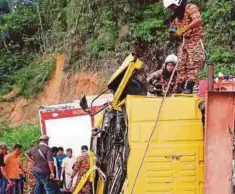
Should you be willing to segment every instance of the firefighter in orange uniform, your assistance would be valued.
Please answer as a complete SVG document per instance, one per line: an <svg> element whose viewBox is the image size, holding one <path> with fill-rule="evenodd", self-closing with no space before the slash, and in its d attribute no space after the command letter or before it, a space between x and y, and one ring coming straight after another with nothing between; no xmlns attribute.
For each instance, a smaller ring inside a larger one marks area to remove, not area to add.
<svg viewBox="0 0 235 194"><path fill-rule="evenodd" d="M181 45L178 56L179 57L178 72L181 77L186 81L186 93L192 93L193 89L197 89L198 87L197 74L200 72L204 65L205 58L205 54L203 44L203 31L202 20L199 8L195 5L190 3L186 0L163 0L164 6L166 8L168 8L174 13L172 17L171 24L171 37L176 38L183 38L184 44Z"/></svg>
<svg viewBox="0 0 235 194"><path fill-rule="evenodd" d="M74 166L74 170L72 175L71 178L73 178L77 173L77 183L75 187L76 190L76 187L85 173L90 169L90 156L88 152L88 147L85 145L81 146L82 154L78 156L77 160L76 161ZM91 185L89 179L85 184L81 190L78 194L90 194L91 192Z"/></svg>
<svg viewBox="0 0 235 194"><path fill-rule="evenodd" d="M147 79L149 83L149 93L155 95L160 96L164 96L165 93L170 80L171 76L178 61L178 57L176 55L172 54L166 57L165 62L160 70L158 70L150 75ZM179 76L177 71L175 71L170 84L169 87L169 89L167 93L167 96L169 96L174 93L182 93L183 91L183 81Z"/></svg>

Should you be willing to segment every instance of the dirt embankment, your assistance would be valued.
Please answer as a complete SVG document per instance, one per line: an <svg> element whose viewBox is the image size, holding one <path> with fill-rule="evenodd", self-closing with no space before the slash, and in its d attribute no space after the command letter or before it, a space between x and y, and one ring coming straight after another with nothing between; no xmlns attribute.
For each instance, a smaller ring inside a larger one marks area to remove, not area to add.
<svg viewBox="0 0 235 194"><path fill-rule="evenodd" d="M72 101L80 99L81 95L85 94L90 95L96 94L103 90L103 84L100 84L101 82L100 76L96 73L86 72L80 73L76 73L72 75L65 74L63 71L65 60L65 55L61 55L57 57L57 61L55 70L49 82L45 86L42 92L38 95L28 99L21 97L17 99L13 102L4 102L0 103L0 116L11 120L11 125L17 125L30 122L31 123L38 123L38 107L41 105L51 105L55 104L72 102ZM5 96L6 99L10 97L17 91L14 91Z"/></svg>

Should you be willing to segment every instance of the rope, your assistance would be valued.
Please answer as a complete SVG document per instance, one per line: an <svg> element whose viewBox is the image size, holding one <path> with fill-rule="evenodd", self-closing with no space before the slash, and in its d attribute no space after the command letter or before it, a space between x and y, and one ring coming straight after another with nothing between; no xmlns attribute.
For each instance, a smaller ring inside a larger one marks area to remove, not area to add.
<svg viewBox="0 0 235 194"><path fill-rule="evenodd" d="M202 41L202 39L200 39L200 43L205 54L205 56L208 56L209 55L205 49L205 47Z"/></svg>
<svg viewBox="0 0 235 194"><path fill-rule="evenodd" d="M168 84L167 87L166 92L165 90L164 96L160 104L160 109L159 107L158 115L156 121L149 138L147 144L140 166L137 172L131 192L131 194L134 194L134 190L141 170L142 168L147 155L149 148L151 142L157 126L160 118L161 112L163 106L168 92L174 75L178 66L179 62L179 60L178 60L172 73ZM185 42L183 37L183 41L182 46L180 52L179 59L181 58L183 49Z"/></svg>
<svg viewBox="0 0 235 194"><path fill-rule="evenodd" d="M202 39L200 39L200 43L205 54L204 56L204 60L206 60L207 56L209 56L209 54L206 50L204 45ZM204 69L207 69L207 65L208 64L204 63Z"/></svg>

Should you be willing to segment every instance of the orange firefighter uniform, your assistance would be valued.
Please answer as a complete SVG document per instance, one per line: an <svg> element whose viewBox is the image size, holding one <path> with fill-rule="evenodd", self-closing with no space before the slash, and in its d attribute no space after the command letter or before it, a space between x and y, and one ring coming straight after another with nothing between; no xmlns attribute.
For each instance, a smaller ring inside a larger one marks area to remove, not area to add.
<svg viewBox="0 0 235 194"><path fill-rule="evenodd" d="M28 159L27 168L28 172L27 177L28 181L27 188L27 192L31 194L33 194L35 189L35 179L33 173L32 174L33 162L29 160Z"/></svg>
<svg viewBox="0 0 235 194"><path fill-rule="evenodd" d="M177 71L174 72L176 65L178 61L178 57L176 55L172 54L166 57L165 62L162 67L163 68L153 73L149 76L147 80L149 81L149 93L152 94L159 96L164 96L166 92L167 92L167 95L171 95L173 93L179 93L183 92L183 81L180 77ZM167 89L169 83L169 87L168 92ZM171 78L172 76L172 80L170 80ZM171 74L175 73L174 74L174 75Z"/></svg>
<svg viewBox="0 0 235 194"><path fill-rule="evenodd" d="M188 79L196 81L197 75L203 67L205 59L205 54L203 44L203 29L202 24L201 24L194 28L187 30L188 25L194 20L197 19L201 19L201 15L198 6L190 3L185 6L183 18L181 20L177 17L173 20L171 24L172 28L178 29L175 34L179 36L183 35L184 42L179 49L178 57L179 57L178 71L179 75L185 79L185 80Z"/></svg>
<svg viewBox="0 0 235 194"><path fill-rule="evenodd" d="M166 69L161 69L157 71L150 75L149 80L149 93L159 96L164 96L165 92L166 92L169 81L170 81L171 73L167 72ZM183 91L183 82L180 78L177 72L176 72L172 79L171 84L170 82L169 89L167 95L168 96L169 96L174 93L182 93Z"/></svg>
<svg viewBox="0 0 235 194"><path fill-rule="evenodd" d="M78 173L77 176L77 182L76 184L77 186L80 181L83 175L89 170L90 166L90 157L88 152L84 152L80 155L79 155L75 163L74 170ZM91 189L90 182L89 179L85 184L81 191L80 190L79 194L89 194L91 193ZM76 186L75 187L76 189Z"/></svg>

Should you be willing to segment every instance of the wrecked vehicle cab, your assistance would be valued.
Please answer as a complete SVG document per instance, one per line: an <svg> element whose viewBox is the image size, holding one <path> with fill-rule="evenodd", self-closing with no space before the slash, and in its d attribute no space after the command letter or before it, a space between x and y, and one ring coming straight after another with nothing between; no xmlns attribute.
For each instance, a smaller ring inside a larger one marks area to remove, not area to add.
<svg viewBox="0 0 235 194"><path fill-rule="evenodd" d="M147 97L146 87L142 79L141 72L143 69L143 63L133 55L129 55L116 72L112 75L107 87L113 94L113 99L99 114L99 118L95 119L95 126L92 137L92 143L91 148L96 158L95 165L105 174L105 179L98 175L93 181L95 192L102 194L115 194L124 193L128 194L167 193L192 193L199 194L203 193L204 185L204 176L203 133L202 116L198 106L200 99L193 95L174 95L165 98L165 103L160 112L162 98L154 97ZM148 140L151 135L154 125L159 114L161 114L154 134L148 150L146 148ZM147 154L141 169L140 168L146 149Z"/></svg>

